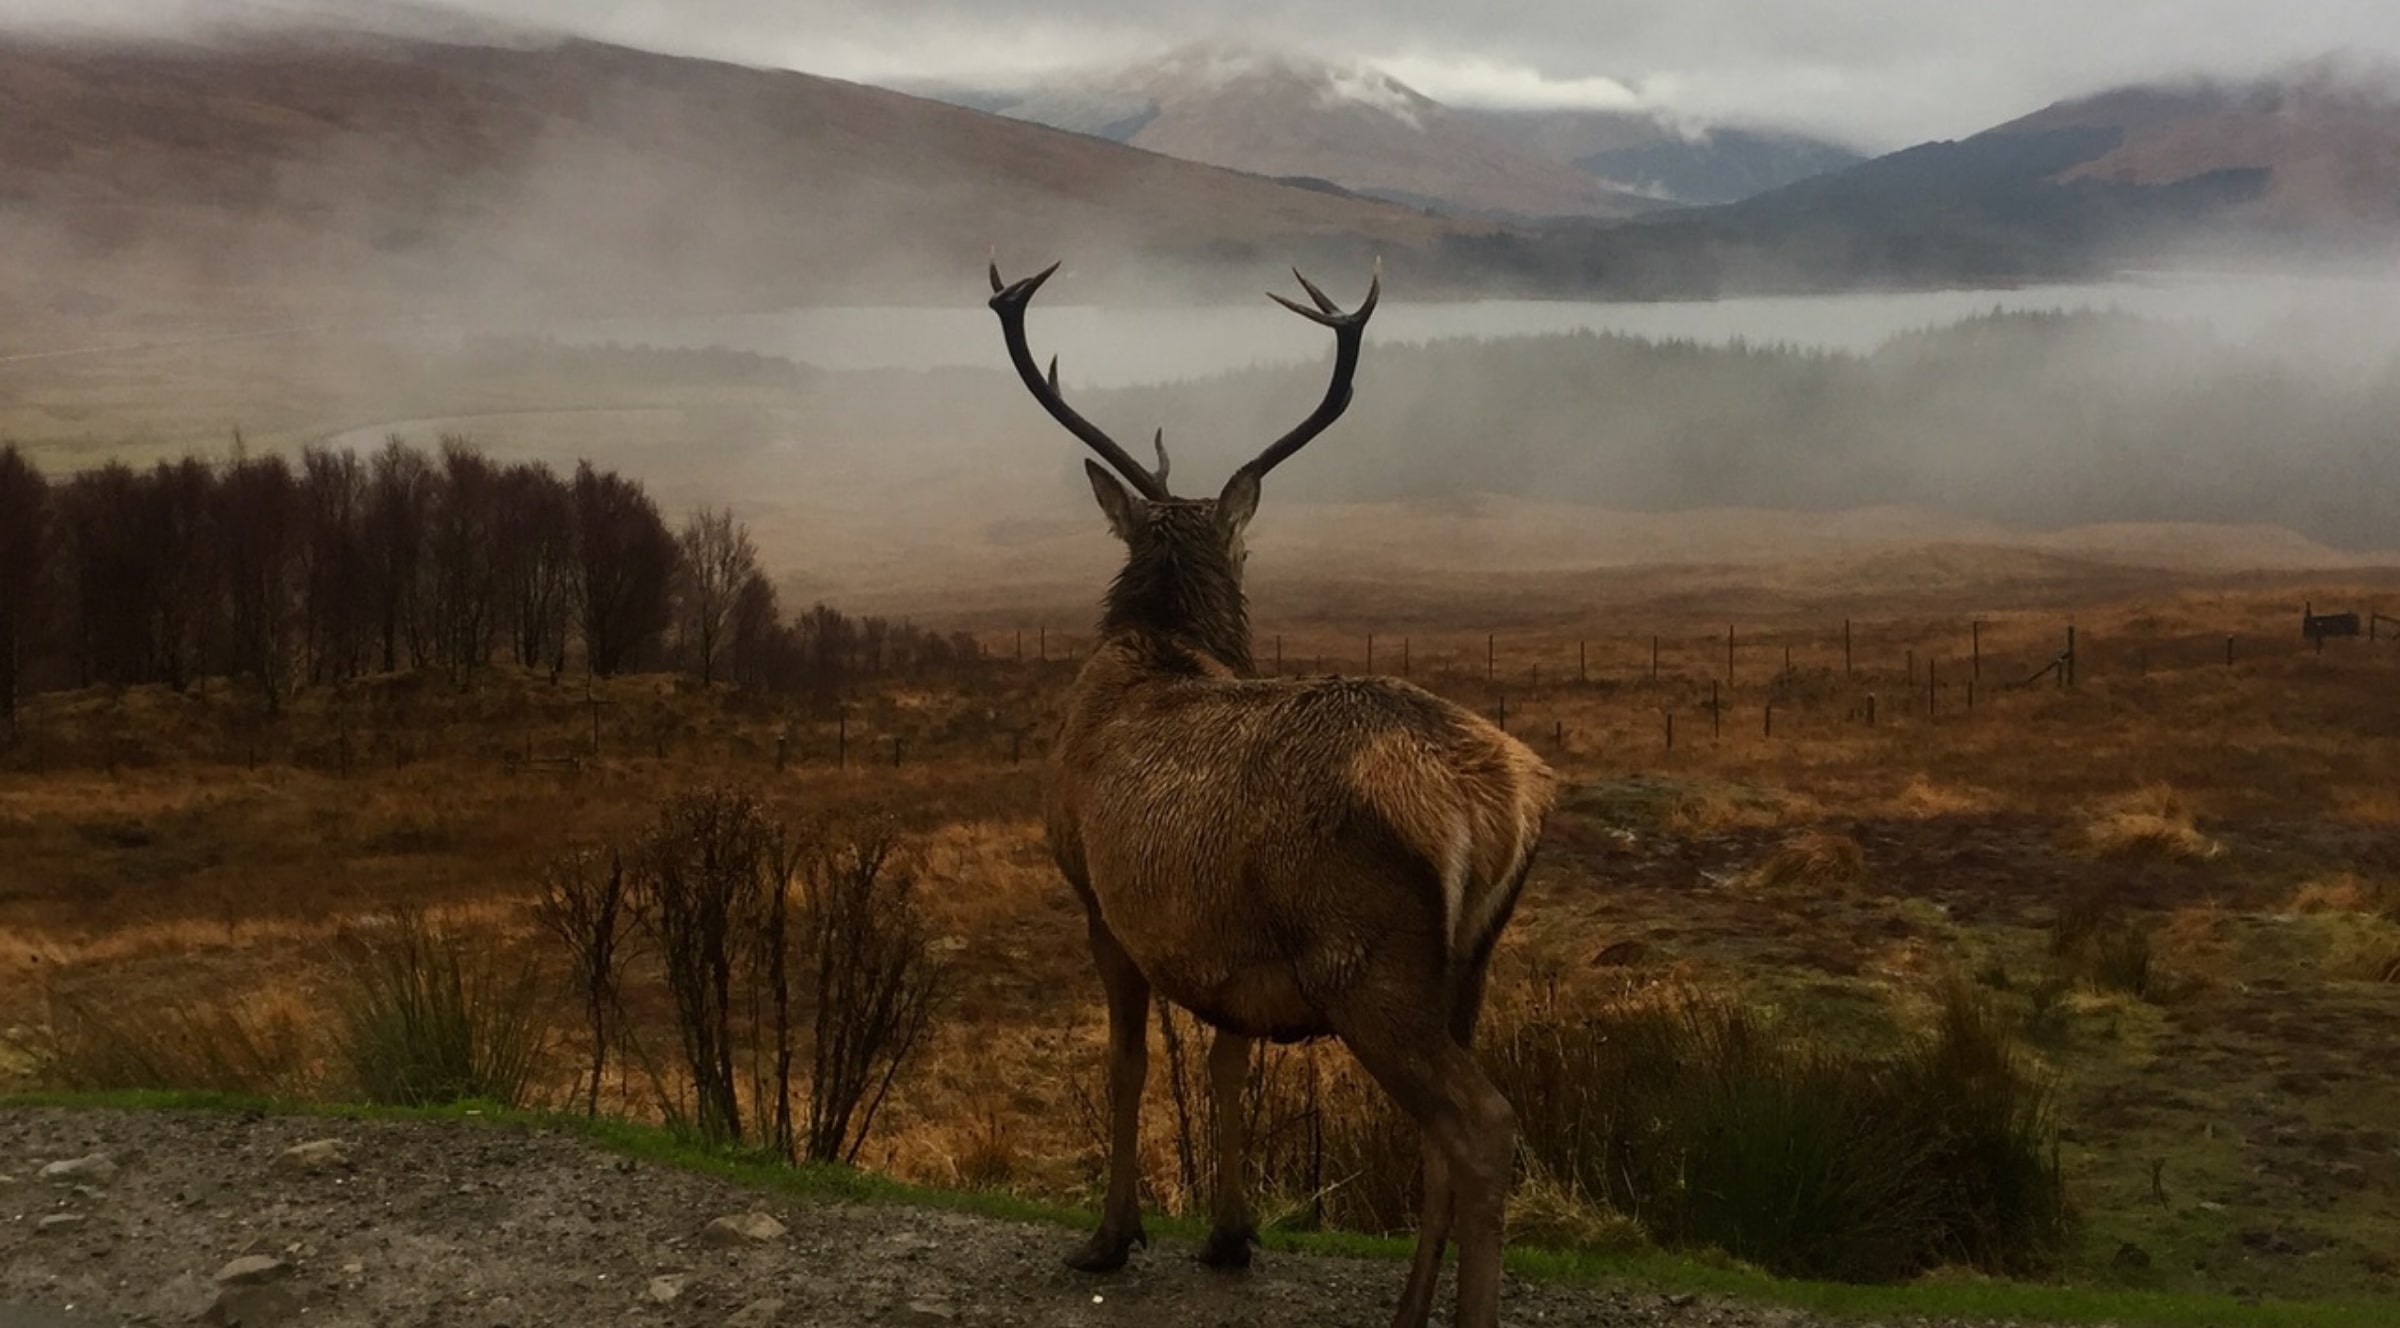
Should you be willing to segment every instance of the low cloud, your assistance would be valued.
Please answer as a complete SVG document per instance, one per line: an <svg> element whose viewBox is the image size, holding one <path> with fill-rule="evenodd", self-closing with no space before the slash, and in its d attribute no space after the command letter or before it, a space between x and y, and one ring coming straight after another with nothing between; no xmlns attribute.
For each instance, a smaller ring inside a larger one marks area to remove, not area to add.
<svg viewBox="0 0 2400 1328"><path fill-rule="evenodd" d="M1605 76L1556 77L1527 66L1481 57L1447 57L1418 53L1370 57L1367 62L1432 99L1455 105L1517 109L1640 110L1655 103L1624 83Z"/></svg>

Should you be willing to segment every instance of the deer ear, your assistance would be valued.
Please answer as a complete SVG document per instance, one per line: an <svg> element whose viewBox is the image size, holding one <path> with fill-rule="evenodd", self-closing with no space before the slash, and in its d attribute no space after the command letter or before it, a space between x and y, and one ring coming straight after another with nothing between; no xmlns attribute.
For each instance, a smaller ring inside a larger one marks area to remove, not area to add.
<svg viewBox="0 0 2400 1328"><path fill-rule="evenodd" d="M1115 476L1097 462L1087 459L1084 465L1095 496L1109 523L1113 533L1128 545L1147 522L1147 514Z"/></svg>
<svg viewBox="0 0 2400 1328"><path fill-rule="evenodd" d="M1256 471L1246 466L1237 470L1227 482L1217 501L1216 518L1220 529L1229 536L1239 536L1255 513L1260 495L1260 478Z"/></svg>

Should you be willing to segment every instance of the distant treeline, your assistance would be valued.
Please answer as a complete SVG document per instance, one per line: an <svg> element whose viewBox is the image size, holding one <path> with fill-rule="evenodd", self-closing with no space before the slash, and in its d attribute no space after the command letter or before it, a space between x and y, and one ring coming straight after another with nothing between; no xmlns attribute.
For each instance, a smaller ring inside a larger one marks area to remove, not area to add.
<svg viewBox="0 0 2400 1328"><path fill-rule="evenodd" d="M857 675L913 672L976 659L977 644L877 618L854 619L821 603L787 622L746 530L727 510L700 508L672 531L641 484L584 462L564 477L541 463L500 464L456 437L429 454L395 438L370 455L324 448L208 461L192 457L139 471L118 462L52 483L13 446L0 447L0 720L12 719L20 696L50 687L157 684L183 688L209 676L246 680L272 708L299 686L340 682L366 673L438 668L460 675L500 662L559 675L573 665L603 676L636 669L685 668L705 681L830 697Z"/></svg>
<svg viewBox="0 0 2400 1328"><path fill-rule="evenodd" d="M2400 363L2369 372L2322 370L2224 343L2202 329L2110 314L1998 313L1895 339L1871 355L1579 334L1370 347L1358 376L1354 406L1335 430L1274 477L1278 493L1321 500L1445 501L1480 491L1643 511L1736 505L1826 510L1901 503L2040 528L2115 521L2275 522L2327 543L2363 549L2400 545ZM1303 417L1323 390L1323 366L1302 366L1094 395L1100 418L1163 422L1204 449L1228 439L1227 462ZM1221 458L1196 455L1193 470L1209 473Z"/></svg>

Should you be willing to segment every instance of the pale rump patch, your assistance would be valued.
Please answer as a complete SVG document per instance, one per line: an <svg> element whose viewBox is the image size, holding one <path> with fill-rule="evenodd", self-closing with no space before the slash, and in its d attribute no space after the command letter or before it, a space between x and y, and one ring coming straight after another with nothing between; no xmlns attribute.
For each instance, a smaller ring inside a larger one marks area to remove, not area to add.
<svg viewBox="0 0 2400 1328"><path fill-rule="evenodd" d="M1354 786L1382 811L1397 833L1440 874L1445 941L1454 955L1480 947L1513 907L1520 879L1554 796L1555 776L1529 748L1494 729L1470 730L1467 742L1483 748L1464 763L1471 776L1461 779L1459 753L1437 751L1418 735L1390 735L1362 747L1349 768Z"/></svg>
<svg viewBox="0 0 2400 1328"><path fill-rule="evenodd" d="M1466 917L1472 878L1474 841L1472 820L1462 811L1455 818L1448 854L1443 864L1444 910L1444 933L1455 952L1460 942L1462 924Z"/></svg>

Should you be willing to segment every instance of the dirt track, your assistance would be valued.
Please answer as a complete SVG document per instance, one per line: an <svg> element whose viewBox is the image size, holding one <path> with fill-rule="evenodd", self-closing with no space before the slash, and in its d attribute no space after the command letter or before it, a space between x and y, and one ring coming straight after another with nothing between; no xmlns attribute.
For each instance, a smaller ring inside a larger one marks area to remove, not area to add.
<svg viewBox="0 0 2400 1328"><path fill-rule="evenodd" d="M560 1324L727 1325L1137 1325L1141 1327L1383 1324L1402 1277L1398 1264L1268 1253L1248 1276L1210 1274L1168 1242L1113 1279L1083 1278L1059 1265L1073 1235L1060 1229L898 1207L788 1203L722 1181L622 1159L568 1136L430 1123L370 1123L198 1113L4 1110L0 1124L0 1328L22 1324L231 1322L486 1327ZM1793 1311L1637 1291L1511 1282L1503 1313L1512 1325L1806 1328L1820 1321ZM789 1230L762 1240L704 1236L713 1218L765 1210ZM43 1177L46 1164L104 1153L113 1176ZM306 1165L282 1155L295 1144L338 1139L341 1158ZM247 1255L252 1274L220 1281Z"/></svg>

